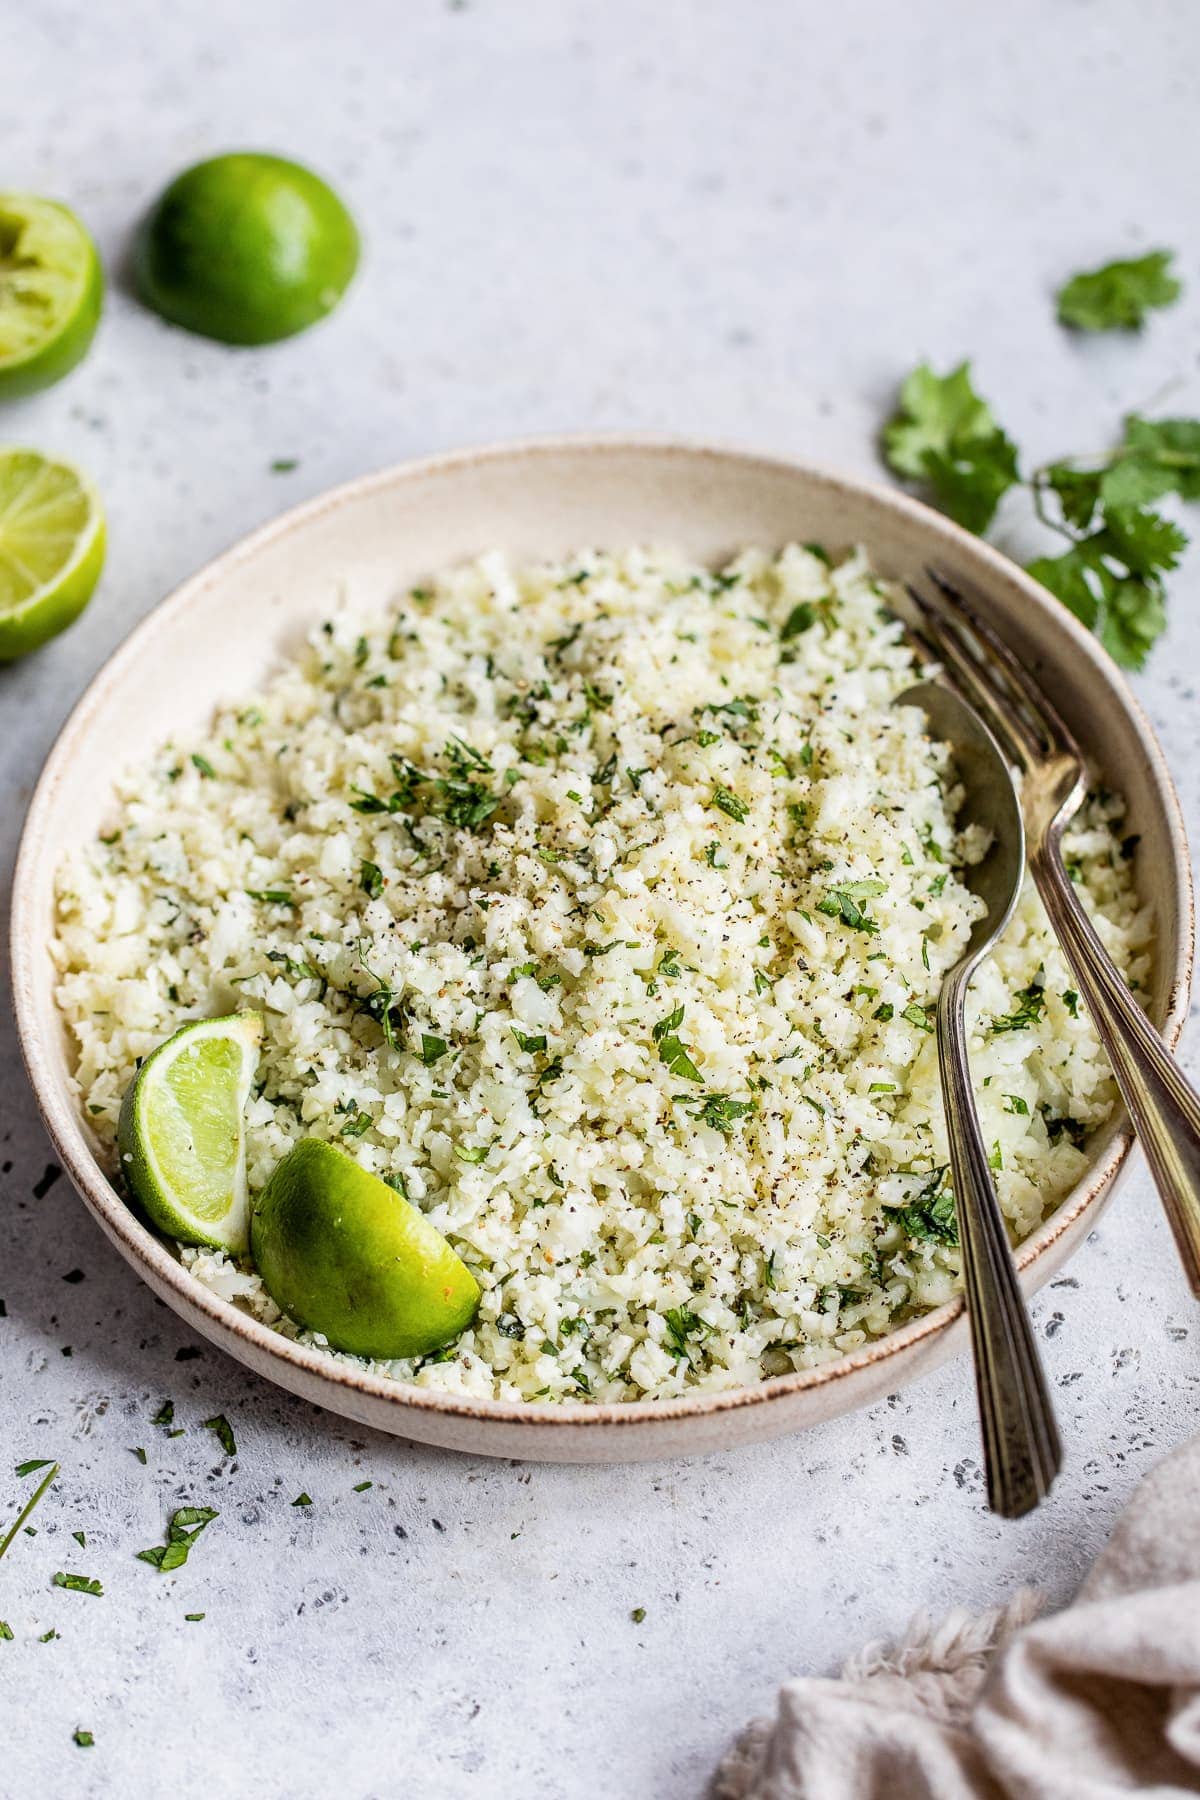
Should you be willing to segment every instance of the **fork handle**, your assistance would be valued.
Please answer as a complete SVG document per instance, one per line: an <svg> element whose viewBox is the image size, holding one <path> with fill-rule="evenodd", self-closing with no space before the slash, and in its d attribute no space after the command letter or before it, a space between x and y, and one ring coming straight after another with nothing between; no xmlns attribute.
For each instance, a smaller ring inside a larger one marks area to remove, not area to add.
<svg viewBox="0 0 1200 1800"><path fill-rule="evenodd" d="M994 1187L970 1080L964 1010L970 970L964 966L952 972L943 985L937 1007L939 1062L962 1255L963 1273L972 1343L989 1504L992 1510L1011 1519L1027 1513L1046 1495L1061 1464L1061 1447L1051 1402Z"/></svg>
<svg viewBox="0 0 1200 1800"><path fill-rule="evenodd" d="M1031 855L1030 866L1042 902L1106 1052L1163 1203L1192 1292L1200 1299L1200 1096L1184 1076L1105 949L1079 899L1063 865L1057 834L1049 834Z"/></svg>

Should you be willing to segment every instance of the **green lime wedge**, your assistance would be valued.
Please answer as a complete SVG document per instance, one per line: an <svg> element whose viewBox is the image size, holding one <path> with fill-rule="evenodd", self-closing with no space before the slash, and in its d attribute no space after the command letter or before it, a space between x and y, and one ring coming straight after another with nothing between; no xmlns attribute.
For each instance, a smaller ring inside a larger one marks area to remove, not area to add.
<svg viewBox="0 0 1200 1800"><path fill-rule="evenodd" d="M105 555L105 522L97 494L85 477L71 466L29 449L0 449L0 662L9 662L40 646L65 628L87 606L99 579Z"/></svg>
<svg viewBox="0 0 1200 1800"><path fill-rule="evenodd" d="M135 277L141 299L165 318L192 331L227 343L257 345L284 338L311 326L336 306L356 270L360 243L354 221L336 193L308 168L283 158L261 153L230 153L193 165L174 179L143 220L135 247Z"/></svg>
<svg viewBox="0 0 1200 1800"><path fill-rule="evenodd" d="M184 1243L218 1247L237 1254L246 1248L248 1211L243 1114L255 1071L263 1027L262 1015L248 1010L228 1018L194 1021L180 1028L145 1060L124 1099L118 1126L118 1148L122 1170L132 1194L160 1230Z"/></svg>
<svg viewBox="0 0 1200 1800"><path fill-rule="evenodd" d="M0 401L31 394L59 380L84 357L92 341L102 308L104 283L101 265L94 242L78 218L67 207L48 199L23 194L0 193Z"/></svg>
<svg viewBox="0 0 1200 1800"><path fill-rule="evenodd" d="M325 1141L310 1137L296 1145L283 1159L254 1203L250 1224L252 1258L273 1300L296 1322L323 1335L333 1348L381 1360L423 1355L449 1342L465 1329L477 1310L481 1292L473 1276L445 1239L419 1211L382 1180L362 1169L348 1154Z"/></svg>

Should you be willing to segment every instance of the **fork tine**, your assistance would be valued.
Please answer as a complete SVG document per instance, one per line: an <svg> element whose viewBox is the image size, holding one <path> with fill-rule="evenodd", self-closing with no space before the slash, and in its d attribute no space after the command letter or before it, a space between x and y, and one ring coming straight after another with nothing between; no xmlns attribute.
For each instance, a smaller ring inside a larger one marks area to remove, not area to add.
<svg viewBox="0 0 1200 1800"><path fill-rule="evenodd" d="M969 654L951 620L938 613L911 585L908 591L920 614L923 638L932 648L967 701L979 711L999 739L1012 761L1025 771L1042 755L1042 747L1006 696L988 678L988 671L978 658Z"/></svg>
<svg viewBox="0 0 1200 1800"><path fill-rule="evenodd" d="M1083 760L1077 741L1046 693L1027 672L1013 651L983 618L975 603L937 568L927 565L926 574L940 595L965 618L980 644L995 657L1045 734L1051 751L1066 751Z"/></svg>

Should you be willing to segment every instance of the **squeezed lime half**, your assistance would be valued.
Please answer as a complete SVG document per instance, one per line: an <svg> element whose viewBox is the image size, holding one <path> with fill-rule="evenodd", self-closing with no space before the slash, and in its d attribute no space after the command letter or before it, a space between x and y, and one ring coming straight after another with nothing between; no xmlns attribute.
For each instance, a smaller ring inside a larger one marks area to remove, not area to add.
<svg viewBox="0 0 1200 1800"><path fill-rule="evenodd" d="M243 1113L255 1072L263 1028L262 1015L248 1010L224 1019L193 1021L179 1029L145 1060L124 1099L118 1126L118 1147L122 1170L131 1191L158 1229L184 1243L217 1247L236 1254L246 1250L248 1211Z"/></svg>
<svg viewBox="0 0 1200 1800"><path fill-rule="evenodd" d="M0 449L0 662L9 662L40 646L71 623L91 599L102 569L105 551L105 521L98 497L87 479L74 467L30 449Z"/></svg>
<svg viewBox="0 0 1200 1800"><path fill-rule="evenodd" d="M102 310L104 282L100 260L92 238L76 215L58 202L28 194L0 193L0 401L29 395L61 379L84 357L91 343Z"/></svg>
<svg viewBox="0 0 1200 1800"><path fill-rule="evenodd" d="M254 1203L250 1225L252 1258L273 1300L296 1322L323 1335L333 1348L380 1360L423 1355L455 1339L474 1317L480 1298L480 1287L457 1253L416 1207L334 1145L312 1137L299 1143L285 1156Z"/></svg>
<svg viewBox="0 0 1200 1800"><path fill-rule="evenodd" d="M233 344L258 345L288 337L316 323L336 306L358 267L359 239L354 221L339 197L320 177L298 163L270 154L242 152L222 155L192 166L174 179L144 219L135 245L135 276L141 299L165 318L196 333Z"/></svg>

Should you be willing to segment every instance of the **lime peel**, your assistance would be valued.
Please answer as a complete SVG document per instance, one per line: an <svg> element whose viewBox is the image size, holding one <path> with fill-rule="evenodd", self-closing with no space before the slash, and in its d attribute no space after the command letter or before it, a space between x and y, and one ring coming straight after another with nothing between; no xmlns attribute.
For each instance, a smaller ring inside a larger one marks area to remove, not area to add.
<svg viewBox="0 0 1200 1800"><path fill-rule="evenodd" d="M105 556L105 520L98 496L86 476L70 465L27 448L0 448L0 663L11 661L37 648L71 623L86 606L98 583Z"/></svg>
<svg viewBox="0 0 1200 1800"><path fill-rule="evenodd" d="M293 1321L321 1335L332 1348L372 1359L389 1360L427 1354L457 1337L473 1319L480 1300L480 1285L445 1238L414 1205L336 1146L312 1137L291 1148L254 1202L250 1226L253 1261L271 1297Z"/></svg>
<svg viewBox="0 0 1200 1800"><path fill-rule="evenodd" d="M92 238L76 215L58 202L29 194L0 193L0 400L19 398L37 392L59 380L80 362L90 347L102 310L104 285L101 262Z"/></svg>
<svg viewBox="0 0 1200 1800"><path fill-rule="evenodd" d="M263 1030L263 1015L249 1010L223 1019L192 1021L179 1029L145 1060L124 1099L118 1127L118 1147L122 1171L131 1191L157 1227L182 1243L215 1247L237 1254L245 1250L248 1239L248 1207L243 1114L254 1076Z"/></svg>

